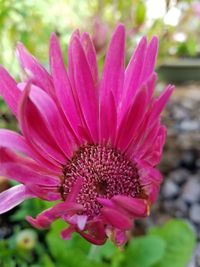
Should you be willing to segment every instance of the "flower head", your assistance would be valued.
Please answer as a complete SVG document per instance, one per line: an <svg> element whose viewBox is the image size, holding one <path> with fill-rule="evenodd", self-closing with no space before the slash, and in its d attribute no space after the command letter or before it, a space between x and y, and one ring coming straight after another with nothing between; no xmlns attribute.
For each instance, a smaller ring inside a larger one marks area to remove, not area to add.
<svg viewBox="0 0 200 267"><path fill-rule="evenodd" d="M116 29L111 40L105 61L101 79L99 79L95 52L91 39L87 33L80 34L77 30L72 36L69 47L68 62L68 70L66 70L57 37L53 33L50 42L50 73L19 43L17 47L17 54L22 68L26 74L27 79L18 84L2 66L0 70L0 93L19 121L21 134L5 129L0 129L0 174L21 183L0 194L0 213L4 213L28 198L39 198L50 201L58 201L52 207L44 211L35 218L28 216L27 220L36 228L48 228L54 220L61 219L68 223L67 228L63 230L61 234L64 239L68 239L73 232L77 232L90 242L99 245L103 244L108 237L119 246L127 240L127 231L131 229L134 220L149 215L150 206L155 202L162 178L156 167L161 158L163 145L165 141L166 129L160 122L160 114L165 106L172 92L173 88L170 84L157 99L153 97L156 78L154 67L156 58L158 41L154 36L149 43L144 36L138 44L126 69L124 65L125 37L125 28L120 24Z"/></svg>

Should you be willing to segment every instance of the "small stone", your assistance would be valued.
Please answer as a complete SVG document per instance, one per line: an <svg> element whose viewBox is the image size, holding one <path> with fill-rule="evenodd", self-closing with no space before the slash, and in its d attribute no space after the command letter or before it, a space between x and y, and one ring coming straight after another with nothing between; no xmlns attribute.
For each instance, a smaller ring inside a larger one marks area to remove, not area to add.
<svg viewBox="0 0 200 267"><path fill-rule="evenodd" d="M189 132L190 131L198 131L200 127L200 125L198 121L199 120L184 120L180 123L179 128L180 130Z"/></svg>
<svg viewBox="0 0 200 267"><path fill-rule="evenodd" d="M171 172L169 176L168 177L169 179L174 181L175 182L180 185L184 183L188 178L190 173L189 172L187 169L183 168L178 168L180 169L177 169Z"/></svg>
<svg viewBox="0 0 200 267"><path fill-rule="evenodd" d="M198 180L197 181L196 176L190 176L188 180L184 186L182 190L182 198L185 202L190 203L194 203L199 201L200 197L200 184Z"/></svg>
<svg viewBox="0 0 200 267"><path fill-rule="evenodd" d="M187 205L183 200L179 199L177 200L176 200L174 204L175 212L175 216L178 217L186 217L188 213L188 207Z"/></svg>
<svg viewBox="0 0 200 267"><path fill-rule="evenodd" d="M169 180L167 180L164 185L163 188L162 192L164 197L167 198L173 198L177 196L179 192L179 188L173 181Z"/></svg>
<svg viewBox="0 0 200 267"><path fill-rule="evenodd" d="M197 152L194 150L189 150L191 151L187 151L183 152L183 153L181 157L181 165L188 169L193 170L196 168L196 164Z"/></svg>
<svg viewBox="0 0 200 267"><path fill-rule="evenodd" d="M193 204L190 209L189 214L191 220L195 223L200 224L200 204Z"/></svg>
<svg viewBox="0 0 200 267"><path fill-rule="evenodd" d="M188 113L186 109L180 106L174 106L173 109L173 114L175 119L178 120L182 120L188 117Z"/></svg>
<svg viewBox="0 0 200 267"><path fill-rule="evenodd" d="M200 158L199 157L196 161L196 165L198 169L199 168L200 170Z"/></svg>

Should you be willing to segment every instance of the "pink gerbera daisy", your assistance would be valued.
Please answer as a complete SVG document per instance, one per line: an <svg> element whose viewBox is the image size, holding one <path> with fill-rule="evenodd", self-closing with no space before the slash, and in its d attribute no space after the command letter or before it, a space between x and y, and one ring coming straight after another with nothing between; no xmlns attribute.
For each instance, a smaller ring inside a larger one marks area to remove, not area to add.
<svg viewBox="0 0 200 267"><path fill-rule="evenodd" d="M73 232L77 232L90 242L99 245L103 244L108 237L117 245L123 244L127 238L127 232L132 228L132 224L135 219L148 216L151 204L155 202L162 178L160 173L155 168L161 158L163 145L165 141L166 129L160 122L160 115L172 92L173 88L170 84L158 98L152 97L156 80L154 69L156 58L158 41L155 36L148 44L145 36L138 44L126 69L124 65L125 37L125 30L123 25L119 25L113 34L106 57L101 79L98 78L98 72L95 51L89 35L85 33L81 34L77 31L73 34L69 45L68 64L68 70L66 70L57 37L53 33L50 42L50 73L26 50L22 44L18 44L17 53L21 66L26 75L27 79L20 83L16 82L2 66L0 70L0 93L18 120L22 135L6 129L0 129L0 174L21 183L0 194L0 214L8 211L26 199L35 197L50 201L56 201L52 207L44 211L35 218L26 217L30 224L37 228L48 228L53 221L61 218L68 224L61 234L63 239L68 239Z"/></svg>

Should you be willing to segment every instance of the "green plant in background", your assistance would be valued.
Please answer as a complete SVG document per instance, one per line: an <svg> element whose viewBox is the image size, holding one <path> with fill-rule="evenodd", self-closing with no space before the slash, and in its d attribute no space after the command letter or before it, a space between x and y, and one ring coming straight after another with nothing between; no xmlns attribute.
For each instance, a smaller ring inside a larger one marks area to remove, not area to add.
<svg viewBox="0 0 200 267"><path fill-rule="evenodd" d="M71 240L65 241L60 238L59 234L62 229L66 227L66 223L58 219L52 226L50 230L46 231L37 231L30 229L27 223L22 224L22 229L19 228L19 225L14 227L13 233L10 237L0 241L0 267L15 267L19 266L26 267L39 267L43 266L48 267L91 267L144 267L185 267L191 256L195 243L195 234L188 224L182 220L171 220L161 227L152 227L145 236L133 237L122 251L114 246L111 242L107 242L104 246L91 246L88 242L81 238L76 234L73 235ZM45 207L48 208L47 202L39 200L32 199L22 205L12 217L13 223L15 223L25 215L24 213L33 215Z"/></svg>

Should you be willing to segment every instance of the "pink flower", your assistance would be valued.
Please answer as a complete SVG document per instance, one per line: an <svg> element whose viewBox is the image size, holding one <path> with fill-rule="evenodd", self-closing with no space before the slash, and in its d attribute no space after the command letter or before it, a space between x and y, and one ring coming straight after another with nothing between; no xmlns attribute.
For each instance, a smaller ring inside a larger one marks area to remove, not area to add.
<svg viewBox="0 0 200 267"><path fill-rule="evenodd" d="M103 51L106 45L106 42L109 29L107 24L101 21L100 17L96 16L94 19L92 27L93 34L92 35L92 41L97 54L102 52L102 49Z"/></svg>
<svg viewBox="0 0 200 267"><path fill-rule="evenodd" d="M193 2L192 5L192 9L196 16L200 19L200 3L198 2Z"/></svg>
<svg viewBox="0 0 200 267"><path fill-rule="evenodd" d="M145 36L139 43L126 69L124 65L125 41L125 28L120 24L113 34L104 64L102 78L98 79L97 63L93 45L87 33L80 34L76 31L72 36L69 47L68 62L68 71L66 71L59 44L56 35L52 34L50 42L50 74L46 71L38 61L26 50L22 44L18 44L17 54L22 68L28 76L28 80L18 84L2 66L0 70L0 93L18 119L22 135L6 129L0 129L0 174L21 183L0 194L0 213L4 213L29 198L39 198L50 201L59 201L51 208L44 211L35 218L28 216L27 220L36 228L48 228L54 220L61 219L68 223L68 227L61 232L62 238L68 239L73 232L77 232L90 242L99 245L103 244L108 237L119 246L126 242L128 230L132 229L132 223L135 219L147 216L151 206L156 200L162 178L160 173L155 168L161 159L163 145L165 141L166 129L160 122L160 115L172 92L173 88L170 84L158 98L153 97L156 78L154 67L156 59L158 41L155 36L148 44Z"/></svg>

